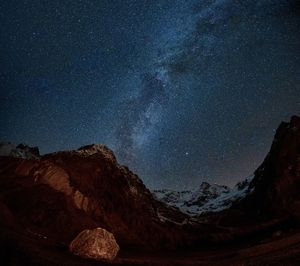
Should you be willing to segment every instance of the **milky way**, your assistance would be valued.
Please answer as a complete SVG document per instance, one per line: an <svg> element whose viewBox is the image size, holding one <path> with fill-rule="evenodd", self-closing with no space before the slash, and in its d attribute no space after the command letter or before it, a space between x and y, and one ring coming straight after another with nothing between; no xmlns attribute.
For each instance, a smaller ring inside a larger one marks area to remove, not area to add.
<svg viewBox="0 0 300 266"><path fill-rule="evenodd" d="M39 146L43 153L64 149L70 149L91 143L103 143L114 150L120 162L137 172L148 187L192 188L205 181L227 184L231 185L251 174L262 161L270 146L276 128L282 120L288 120L291 115L300 113L300 8L297 0L264 0L260 1L206 0L176 1L172 0L48 1L29 1L2 1L0 5L0 82L1 94L0 139L17 143L22 142Z"/></svg>

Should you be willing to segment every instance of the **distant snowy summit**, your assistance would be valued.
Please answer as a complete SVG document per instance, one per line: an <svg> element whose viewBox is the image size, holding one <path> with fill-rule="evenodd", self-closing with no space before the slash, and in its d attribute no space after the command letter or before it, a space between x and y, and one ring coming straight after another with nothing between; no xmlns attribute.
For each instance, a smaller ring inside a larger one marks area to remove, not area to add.
<svg viewBox="0 0 300 266"><path fill-rule="evenodd" d="M37 159L41 156L40 155L38 147L30 147L24 144L22 144L16 145L9 142L0 142L0 156L7 156L19 158L28 159Z"/></svg>
<svg viewBox="0 0 300 266"><path fill-rule="evenodd" d="M202 182L200 186L197 190L191 191L193 190L176 191L167 189L157 190L151 191L156 199L165 203L170 206L179 208L183 212L189 215L194 216L204 213L211 212L218 212L231 207L232 203L239 200L243 198L251 192L250 183L254 176L248 176L244 181L240 182L231 189L227 186L215 184L210 184L207 182Z"/></svg>

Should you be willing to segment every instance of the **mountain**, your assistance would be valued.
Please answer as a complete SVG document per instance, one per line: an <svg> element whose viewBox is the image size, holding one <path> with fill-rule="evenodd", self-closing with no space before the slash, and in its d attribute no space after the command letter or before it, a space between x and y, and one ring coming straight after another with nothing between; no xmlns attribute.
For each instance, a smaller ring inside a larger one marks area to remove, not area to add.
<svg viewBox="0 0 300 266"><path fill-rule="evenodd" d="M245 206L250 210L267 213L273 215L286 215L300 218L300 117L293 116L289 122L282 122L277 130L270 150L262 164L255 172L254 177L250 184L250 188L254 191L249 195L241 202L241 207Z"/></svg>
<svg viewBox="0 0 300 266"><path fill-rule="evenodd" d="M185 240L185 235L180 229L180 224L186 221L186 216L175 209L170 208L155 200L150 192L139 178L126 167L119 165L112 151L102 145L88 145L72 151L65 151L44 155L38 159L34 158L26 159L17 157L0 157L0 223L5 226L12 227L16 230L45 237L59 243L68 243L81 231L88 228L101 227L113 233L121 247L133 247L143 249L152 249L158 247L172 247Z"/></svg>
<svg viewBox="0 0 300 266"><path fill-rule="evenodd" d="M263 162L254 173L254 177L250 182L248 186L248 191L243 198L232 202L230 207L218 213L206 215L198 218L225 230L215 238L219 240L234 239L244 237L249 237L249 235L264 235L275 230L281 231L292 230L300 226L300 118L294 115L289 122L282 122L277 130L270 150Z"/></svg>
<svg viewBox="0 0 300 266"><path fill-rule="evenodd" d="M153 190L152 192L155 198L171 206L179 208L182 212L192 216L210 212L218 212L228 208L236 201L241 199L245 197L251 190L249 186L250 182L253 177L251 176L237 184L233 189L223 185L214 184L210 184L207 182L202 182L198 189L194 191L189 190L179 191L169 190L165 189L159 190Z"/></svg>
<svg viewBox="0 0 300 266"><path fill-rule="evenodd" d="M262 164L254 173L254 175L237 184L233 189L215 184L211 185L205 182L202 183L197 191L183 191L179 192L173 191L161 190L153 192L156 198L172 206L175 206L185 213L196 216L200 214L205 217L204 213L216 213L221 212L219 222L225 221L229 224L233 224L232 218L235 217L235 223L241 225L243 221L251 222L255 223L257 219L266 220L276 217L276 219L296 219L300 218L300 118L294 115L289 122L282 122L277 130L270 150Z"/></svg>
<svg viewBox="0 0 300 266"><path fill-rule="evenodd" d="M28 152L28 147L8 145L0 157L0 257L5 265L95 265L94 263L76 258L69 253L67 248L71 241L82 231L88 229L102 228L113 234L121 250L114 264L130 265L242 265L246 260L248 265L299 265L300 257L300 118L295 116L288 123L284 122L279 126L270 150L264 161L254 174L232 188L203 182L196 191L180 191L158 190L151 193L139 178L126 167L119 164L113 152L104 145L88 145L75 150L57 152L40 156L27 156L28 153L19 153L23 148Z"/></svg>
<svg viewBox="0 0 300 266"><path fill-rule="evenodd" d="M21 144L17 145L17 146L9 142L0 142L0 156L9 156L18 158L29 159L37 159L41 156L40 155L38 147L30 147L25 144Z"/></svg>

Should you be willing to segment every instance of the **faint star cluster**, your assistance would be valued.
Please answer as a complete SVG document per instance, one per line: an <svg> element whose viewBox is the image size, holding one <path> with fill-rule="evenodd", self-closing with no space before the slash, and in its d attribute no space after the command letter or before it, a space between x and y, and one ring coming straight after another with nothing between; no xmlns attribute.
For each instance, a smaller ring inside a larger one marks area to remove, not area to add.
<svg viewBox="0 0 300 266"><path fill-rule="evenodd" d="M23 142L40 147L42 154L64 149L72 149L89 143L103 143L115 151L119 161L134 170L150 188L193 188L203 181L214 182L231 185L252 173L262 161L269 148L275 131L280 122L300 113L300 5L298 0L265 0L259 1L211 0L112 0L20 1L12 0L0 2L0 139L18 143Z"/></svg>

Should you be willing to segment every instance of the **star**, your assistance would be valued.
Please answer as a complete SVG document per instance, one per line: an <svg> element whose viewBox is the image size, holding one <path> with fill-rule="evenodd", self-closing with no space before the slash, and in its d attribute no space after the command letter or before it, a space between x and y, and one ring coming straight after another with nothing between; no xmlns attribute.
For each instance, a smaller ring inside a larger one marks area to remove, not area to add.
<svg viewBox="0 0 300 266"><path fill-rule="evenodd" d="M44 6L35 1L2 1L0 30L2 38L0 68L0 139L39 147L42 153L75 148L91 143L105 144L114 151L119 162L137 173L148 187L162 186L178 188L183 184L188 189L199 185L204 180L231 185L251 174L267 153L279 122L289 120L290 116L300 114L299 65L300 44L298 0L260 1L245 0L241 1L199 1L195 0L177 1L166 0L82 1L64 1L52 0Z"/></svg>

